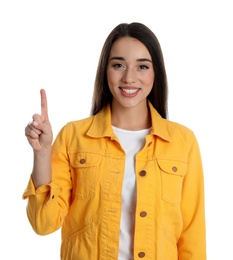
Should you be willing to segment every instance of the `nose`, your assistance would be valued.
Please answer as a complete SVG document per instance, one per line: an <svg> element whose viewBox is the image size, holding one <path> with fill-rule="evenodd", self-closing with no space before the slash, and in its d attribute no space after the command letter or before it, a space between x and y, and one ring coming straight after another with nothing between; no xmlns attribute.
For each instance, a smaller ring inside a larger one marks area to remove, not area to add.
<svg viewBox="0 0 233 260"><path fill-rule="evenodd" d="M134 83L136 80L136 73L133 69L129 68L127 68L124 73L123 78L122 76L122 81L125 83Z"/></svg>

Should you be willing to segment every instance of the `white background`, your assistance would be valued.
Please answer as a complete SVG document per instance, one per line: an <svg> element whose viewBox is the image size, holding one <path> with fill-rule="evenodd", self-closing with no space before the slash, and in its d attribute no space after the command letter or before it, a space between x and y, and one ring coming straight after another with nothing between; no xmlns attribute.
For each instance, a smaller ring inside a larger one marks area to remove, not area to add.
<svg viewBox="0 0 233 260"><path fill-rule="evenodd" d="M48 236L38 236L32 230L26 216L26 201L22 200L22 193L26 187L32 166L32 151L24 135L24 128L31 119L32 114L40 111L40 88L45 88L47 92L50 118L53 126L54 136L67 121L88 117L90 110L94 78L99 56L104 40L112 29L119 23L136 21L144 23L154 31L160 42L163 50L169 85L169 119L185 125L194 131L199 141L202 154L205 178L207 236L207 251L209 260L218 260L233 259L232 241L233 225L233 184L233 151L232 96L233 82L232 75L233 47L232 29L233 21L231 1L179 0L143 1L133 0L103 1L43 1L16 1L6 0L0 2L0 119L1 123L0 132L1 171L0 206L1 244L0 259L44 260L59 259L60 241L60 230Z"/></svg>

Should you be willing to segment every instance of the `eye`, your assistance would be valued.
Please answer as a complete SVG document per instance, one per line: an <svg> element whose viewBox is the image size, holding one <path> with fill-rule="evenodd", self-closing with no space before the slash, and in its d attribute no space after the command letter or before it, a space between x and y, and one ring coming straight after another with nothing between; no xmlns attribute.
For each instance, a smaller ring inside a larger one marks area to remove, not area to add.
<svg viewBox="0 0 233 260"><path fill-rule="evenodd" d="M143 70L148 69L149 69L149 67L145 65L140 65L139 68Z"/></svg>
<svg viewBox="0 0 233 260"><path fill-rule="evenodd" d="M124 65L120 63L116 63L112 64L112 67L117 69L118 68L124 68Z"/></svg>

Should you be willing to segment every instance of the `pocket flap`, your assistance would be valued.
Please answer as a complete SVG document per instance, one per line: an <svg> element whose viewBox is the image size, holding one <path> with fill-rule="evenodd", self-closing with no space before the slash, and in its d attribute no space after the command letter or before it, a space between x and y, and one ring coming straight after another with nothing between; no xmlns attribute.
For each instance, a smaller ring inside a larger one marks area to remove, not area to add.
<svg viewBox="0 0 233 260"><path fill-rule="evenodd" d="M98 154L86 152L72 152L74 153L70 153L70 162L72 166L73 167L77 168L86 167L90 167L99 165L101 158L102 157Z"/></svg>
<svg viewBox="0 0 233 260"><path fill-rule="evenodd" d="M183 161L180 161L172 159L165 159L157 158L157 161L159 166L162 171L167 173L170 174L182 176L185 175L187 168L187 163Z"/></svg>

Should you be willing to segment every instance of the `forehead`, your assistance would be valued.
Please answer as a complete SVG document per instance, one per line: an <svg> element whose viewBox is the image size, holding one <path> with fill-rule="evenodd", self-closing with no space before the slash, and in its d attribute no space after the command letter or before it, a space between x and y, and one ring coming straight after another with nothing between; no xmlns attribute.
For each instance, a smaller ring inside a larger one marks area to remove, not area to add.
<svg viewBox="0 0 233 260"><path fill-rule="evenodd" d="M123 57L128 56L135 56L138 58L151 58L151 57L148 50L144 44L140 41L135 38L129 37L122 37L118 39L113 43L110 53L110 56L119 56Z"/></svg>

